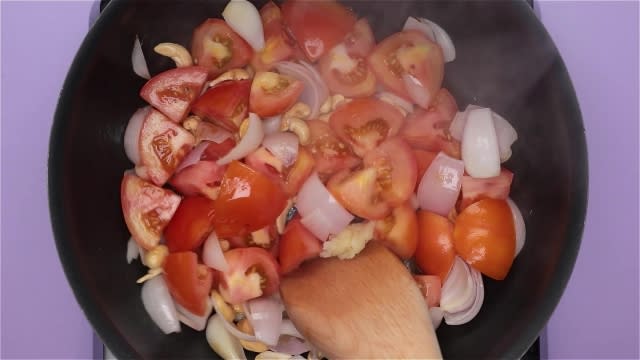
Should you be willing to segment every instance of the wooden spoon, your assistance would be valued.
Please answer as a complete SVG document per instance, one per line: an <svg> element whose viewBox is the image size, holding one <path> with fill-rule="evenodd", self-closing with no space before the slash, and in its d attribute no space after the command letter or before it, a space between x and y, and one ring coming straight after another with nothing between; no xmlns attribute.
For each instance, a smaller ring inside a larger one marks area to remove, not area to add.
<svg viewBox="0 0 640 360"><path fill-rule="evenodd" d="M314 259L281 280L280 292L288 314L298 330L323 354L332 359L352 358L363 359L395 359L442 358L425 300L408 270L392 253L383 246L371 241L361 253L351 260L340 260L336 258Z"/></svg>

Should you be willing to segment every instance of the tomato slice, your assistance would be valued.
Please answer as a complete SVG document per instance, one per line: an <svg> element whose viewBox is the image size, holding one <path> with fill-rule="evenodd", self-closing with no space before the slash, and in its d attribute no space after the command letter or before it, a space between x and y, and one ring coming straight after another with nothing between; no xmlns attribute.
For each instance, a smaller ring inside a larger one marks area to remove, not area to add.
<svg viewBox="0 0 640 360"><path fill-rule="evenodd" d="M266 176L235 160L228 166L222 181L218 197L215 202L214 229L218 235L223 238L234 236L243 236L272 224L286 206L287 198L280 186L272 181Z"/></svg>
<svg viewBox="0 0 640 360"><path fill-rule="evenodd" d="M323 177L333 174L344 169L350 169L360 164L360 159L354 155L349 146L339 140L334 132L326 122L319 120L308 120L307 122L310 132L310 138L308 148L315 161L315 168L319 175Z"/></svg>
<svg viewBox="0 0 640 360"><path fill-rule="evenodd" d="M373 220L379 220L384 218L391 212L391 208L380 196L378 192L378 176L376 168L366 168L352 173L348 170L342 170L331 177L327 184L327 188L340 204L350 212L362 218Z"/></svg>
<svg viewBox="0 0 640 360"><path fill-rule="evenodd" d="M172 69L161 73L150 79L142 88L140 92L140 96L174 122L179 123L187 114L193 101L198 97L207 79L208 71L206 68L199 66L191 66Z"/></svg>
<svg viewBox="0 0 640 360"><path fill-rule="evenodd" d="M229 151L235 147L236 143L234 139L229 138L220 143L212 142L211 141L203 153L201 160L210 160L214 161L226 155Z"/></svg>
<svg viewBox="0 0 640 360"><path fill-rule="evenodd" d="M461 184L462 196L462 200L460 204L460 210L464 209L471 204L482 199L489 198L506 200L510 194L510 189L514 174L510 171L503 168L498 176L490 178L474 178L467 175L463 176Z"/></svg>
<svg viewBox="0 0 640 360"><path fill-rule="evenodd" d="M426 301L429 308L433 307L438 306L440 302L442 283L438 276L426 275L414 275L414 279L418 286Z"/></svg>
<svg viewBox="0 0 640 360"><path fill-rule="evenodd" d="M349 98L358 97L367 97L373 95L376 89L376 79L368 64L365 56L354 55L350 55L344 43L334 48L326 54L320 59L319 66L320 73L326 84L332 92L341 94Z"/></svg>
<svg viewBox="0 0 640 360"><path fill-rule="evenodd" d="M219 184L227 167L219 165L214 161L198 161L198 162L183 169L177 173L169 180L169 184L177 190L181 194L187 196L203 195L211 199L217 198Z"/></svg>
<svg viewBox="0 0 640 360"><path fill-rule="evenodd" d="M378 44L369 57L369 63L377 77L385 87L407 100L412 101L408 91L402 78L405 74L413 76L422 86L431 99L441 86L444 76L444 61L441 48L418 31L409 30L396 33L384 39ZM425 108L430 104L417 104Z"/></svg>
<svg viewBox="0 0 640 360"><path fill-rule="evenodd" d="M408 205L403 205L393 209L392 213L384 219L375 222L374 234L374 238L386 246L401 258L406 259L411 258L415 252L418 240L418 226L415 211Z"/></svg>
<svg viewBox="0 0 640 360"><path fill-rule="evenodd" d="M456 255L453 240L453 225L447 218L431 212L423 210L417 211L418 231L418 243L415 255L416 264L425 274L438 276L443 284L452 266Z"/></svg>
<svg viewBox="0 0 640 360"><path fill-rule="evenodd" d="M317 257L322 250L322 243L300 222L300 218L296 217L288 223L280 240L278 257L281 267L282 275L286 274L296 269L305 261Z"/></svg>
<svg viewBox="0 0 640 360"><path fill-rule="evenodd" d="M281 160L275 156L264 147L261 147L256 150L245 157L245 163L253 169L265 175L275 183L282 185L283 181L282 176L283 168L283 164Z"/></svg>
<svg viewBox="0 0 640 360"><path fill-rule="evenodd" d="M453 236L455 249L459 256L476 269L485 275L496 280L504 280L513 262L515 251L515 227L510 208L505 200L491 199L484 199L470 205L461 212L456 219Z"/></svg>
<svg viewBox="0 0 640 360"><path fill-rule="evenodd" d="M424 174L433 161L438 154L435 152L431 152L418 149L414 149L413 152L415 156L416 160L417 168L417 179L416 186L415 190L416 190Z"/></svg>
<svg viewBox="0 0 640 360"><path fill-rule="evenodd" d="M201 245L213 229L214 201L208 198L200 196L188 196L183 199L178 208L165 229L164 234L167 246L170 252L174 252L195 250Z"/></svg>
<svg viewBox="0 0 640 360"><path fill-rule="evenodd" d="M260 71L266 71L271 69L275 63L288 59L294 54L294 49L288 36L285 31L282 16L280 9L273 1L270 1L260 9L260 14L262 21L265 40L265 47L260 51L255 53L251 62L255 70Z"/></svg>
<svg viewBox="0 0 640 360"><path fill-rule="evenodd" d="M264 249L256 247L248 247L246 248L238 248L230 250L225 253L225 257L229 265L229 270L222 274L219 287L220 293L226 301L232 304L240 304L248 300L262 296L268 296L274 293L278 290L280 281L278 264L271 254Z"/></svg>
<svg viewBox="0 0 640 360"><path fill-rule="evenodd" d="M213 272L207 266L197 263L197 254L190 251L171 253L167 256L163 266L164 275L169 291L176 302L197 316L203 316L206 312L209 293L212 287L213 279Z"/></svg>
<svg viewBox="0 0 640 360"><path fill-rule="evenodd" d="M121 204L124 217L127 226L133 238L137 244L145 249L150 249L154 247L159 243L162 232L176 211L181 201L180 197L169 190L161 188L136 176L129 171L124 174L121 184Z"/></svg>
<svg viewBox="0 0 640 360"><path fill-rule="evenodd" d="M226 22L220 19L207 19L195 29L192 40L191 52L195 63L208 69L210 79L231 69L242 67L248 64L253 54L253 51L249 44L229 27Z"/></svg>
<svg viewBox="0 0 640 360"><path fill-rule="evenodd" d="M234 132L237 131L240 124L247 116L249 105L249 98L251 87L251 80L239 80L235 81L227 81L220 83L209 89L196 100L192 107L192 112L226 129Z"/></svg>
<svg viewBox="0 0 640 360"><path fill-rule="evenodd" d="M282 113L295 103L302 92L304 87L302 82L290 76L283 75L273 72L258 72L253 79L250 92L249 108L251 112L255 113L261 117L267 117L276 115Z"/></svg>
<svg viewBox="0 0 640 360"><path fill-rule="evenodd" d="M345 37L344 42L345 45L349 54L362 57L366 57L371 53L375 46L375 39L371 28L368 22L365 18L360 18L355 24L352 31Z"/></svg>
<svg viewBox="0 0 640 360"><path fill-rule="evenodd" d="M365 167L374 168L377 172L377 187L381 197L391 206L399 206L405 203L409 200L413 193L417 183L417 171L415 155L407 143L399 137L392 137L383 142L377 147L368 152L363 159Z"/></svg>
<svg viewBox="0 0 640 360"><path fill-rule="evenodd" d="M350 145L355 153L360 156L364 156L367 152L375 148L388 137L396 135L402 126L404 117L400 111L390 104L375 98L366 98L362 99L356 99L346 104L339 107L334 111L329 120L330 125L337 135L339 139Z"/></svg>
<svg viewBox="0 0 640 360"><path fill-rule="evenodd" d="M313 171L315 164L314 158L309 151L302 147L299 147L296 161L286 172L283 188L285 192L290 198L297 194L304 183Z"/></svg>
<svg viewBox="0 0 640 360"><path fill-rule="evenodd" d="M315 61L343 40L348 33L352 30L356 22L356 18L352 12L342 5L333 0L329 1L286 0L282 6L282 13L285 24L288 26L293 36L309 60Z"/></svg>
<svg viewBox="0 0 640 360"><path fill-rule="evenodd" d="M179 125L171 121L161 113L154 109L149 109L145 117L141 126L139 141L140 162L135 169L136 174L142 178L150 181L159 186L164 185L174 172L182 160L193 147L195 143L195 138L186 130Z"/></svg>

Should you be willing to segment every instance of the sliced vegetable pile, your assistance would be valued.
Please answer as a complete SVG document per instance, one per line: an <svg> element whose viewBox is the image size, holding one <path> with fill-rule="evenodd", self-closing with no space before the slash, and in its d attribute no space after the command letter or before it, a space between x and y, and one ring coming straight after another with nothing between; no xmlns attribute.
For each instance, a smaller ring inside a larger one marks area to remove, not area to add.
<svg viewBox="0 0 640 360"><path fill-rule="evenodd" d="M231 0L220 19L209 19L195 28L190 49L171 43L156 44L155 53L173 58L177 67L150 77L138 38L131 56L135 73L149 79L139 93L150 105L136 111L130 119L124 137L126 154L136 167L123 175L121 190L122 210L132 237L127 248L128 263L139 255L150 271L140 279L142 301L151 318L164 333L180 332L180 323L204 331L211 347L224 358L245 358L244 349L272 356L268 351L297 356L310 350L311 357L320 357L289 321L278 295L280 278L316 257L354 258L370 240L384 244L401 259L416 262L415 281L423 292L436 328L443 318L448 325L467 324L480 310L484 297L482 274L498 281L505 278L524 242L525 228L521 213L508 196L514 174L500 165L511 157L511 145L518 137L510 123L490 109L472 105L460 112L452 94L442 87L444 63L456 59L454 44L444 30L429 20L410 17L402 30L376 43L369 23L335 1L286 0L280 8L271 1L258 11L249 1Z"/></svg>

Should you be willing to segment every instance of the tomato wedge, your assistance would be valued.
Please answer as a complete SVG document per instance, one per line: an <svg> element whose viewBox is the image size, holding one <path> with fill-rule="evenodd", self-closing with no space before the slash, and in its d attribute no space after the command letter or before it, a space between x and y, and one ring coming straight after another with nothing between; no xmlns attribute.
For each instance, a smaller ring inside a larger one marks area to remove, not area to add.
<svg viewBox="0 0 640 360"><path fill-rule="evenodd" d="M379 220L385 218L391 211L390 206L380 196L378 192L378 176L376 168L366 168L352 173L348 170L342 170L330 178L327 184L327 188L340 204L350 212L360 217L371 220Z"/></svg>
<svg viewBox="0 0 640 360"><path fill-rule="evenodd" d="M286 0L282 6L282 15L285 23L289 28L293 36L296 40L299 46L309 60L315 61L343 40L348 33L352 30L356 22L356 18L352 12L342 5L332 0L326 1Z"/></svg>
<svg viewBox="0 0 640 360"><path fill-rule="evenodd" d="M125 221L131 235L138 245L145 249L150 249L154 247L159 243L162 232L176 211L181 201L180 197L169 190L161 188L136 176L130 170L124 174L121 184L121 205Z"/></svg>
<svg viewBox="0 0 640 360"><path fill-rule="evenodd" d="M216 77L226 71L236 68L243 67L248 64L253 54L253 51L249 44L229 27L226 22L220 19L207 19L195 29L192 40L191 52L195 63L208 69L210 78Z"/></svg>
<svg viewBox="0 0 640 360"><path fill-rule="evenodd" d="M365 18L360 18L355 24L352 31L346 36L343 43L344 43L349 54L362 57L366 57L371 53L375 46L375 39L371 28L368 22Z"/></svg>
<svg viewBox="0 0 640 360"><path fill-rule="evenodd" d="M165 229L164 234L169 252L189 251L194 250L201 245L213 229L214 201L208 198L200 196L188 196L183 199L178 208Z"/></svg>
<svg viewBox="0 0 640 360"><path fill-rule="evenodd" d="M454 246L459 256L476 269L485 275L496 280L503 280L511 267L515 253L515 227L510 208L505 200L491 199L484 199L470 205L461 212L456 219L454 230Z"/></svg>
<svg viewBox="0 0 640 360"><path fill-rule="evenodd" d="M304 87L302 82L290 76L283 75L273 72L258 72L253 79L250 92L249 107L250 111L262 117L267 117L276 115L282 113L295 103L302 92Z"/></svg>
<svg viewBox="0 0 640 360"><path fill-rule="evenodd" d="M434 307L439 305L441 295L441 291L442 283L439 277L430 275L414 275L413 277L417 284L426 301L429 308Z"/></svg>
<svg viewBox="0 0 640 360"><path fill-rule="evenodd" d="M349 54L345 45L341 43L322 57L319 62L319 69L321 75L329 89L334 93L338 93L350 98L357 97L367 97L373 95L376 89L376 79L374 74L369 67L365 56L353 55Z"/></svg>
<svg viewBox="0 0 640 360"><path fill-rule="evenodd" d="M386 246L398 256L404 259L411 258L415 252L418 240L418 226L415 211L408 205L404 205L393 209L392 213L387 217L381 220L375 221L374 238Z"/></svg>
<svg viewBox="0 0 640 360"><path fill-rule="evenodd" d="M447 218L428 211L420 210L417 212L418 230L418 243L415 255L416 264L425 274L438 276L443 284L453 264L456 255L453 240L453 225Z"/></svg>
<svg viewBox="0 0 640 360"><path fill-rule="evenodd" d="M209 89L196 100L192 107L193 113L224 128L233 132L237 131L240 124L247 116L249 105L249 97L251 89L251 80L240 80L236 81L227 81L220 83Z"/></svg>
<svg viewBox="0 0 640 360"><path fill-rule="evenodd" d="M285 31L281 12L279 7L272 1L268 1L260 10L260 14L262 21L265 40L265 46L261 51L254 53L251 63L255 70L260 71L266 71L271 69L275 63L288 59L294 54L294 47L291 42Z"/></svg>
<svg viewBox="0 0 640 360"><path fill-rule="evenodd" d="M178 123L185 117L189 110L193 101L199 96L204 85L207 79L208 71L206 68L199 66L191 66L172 69L161 73L150 79L142 88L140 92L140 96L174 122Z"/></svg>
<svg viewBox="0 0 640 360"><path fill-rule="evenodd" d="M304 183L313 171L315 163L314 159L310 152L303 147L299 147L296 161L290 168L286 170L283 188L286 194L290 197L292 197L296 195Z"/></svg>
<svg viewBox="0 0 640 360"><path fill-rule="evenodd" d="M288 223L280 240L278 260L280 262L282 274L286 274L292 271L298 267L305 261L317 257L322 250L322 243L300 222L300 218L296 217Z"/></svg>
<svg viewBox="0 0 640 360"><path fill-rule="evenodd" d="M219 237L224 238L234 236L243 236L272 224L286 206L287 198L280 186L272 181L266 176L237 161L229 164L221 183L220 191L215 203L214 229Z"/></svg>
<svg viewBox="0 0 640 360"><path fill-rule="evenodd" d="M210 161L202 160L181 170L172 177L168 182L181 194L187 196L202 195L214 200L217 196L219 184L227 167L219 165L214 161Z"/></svg>
<svg viewBox="0 0 640 360"><path fill-rule="evenodd" d="M268 296L274 293L278 290L280 281L278 264L273 257L267 250L256 247L248 247L246 248L238 248L230 250L225 253L225 257L229 266L229 270L222 274L219 287L220 293L226 301L232 304L240 304L248 300L261 296Z"/></svg>
<svg viewBox="0 0 640 360"><path fill-rule="evenodd" d="M335 133L326 122L319 120L308 120L307 122L310 132L310 138L308 148L314 159L316 171L323 177L333 174L341 170L354 168L360 163L360 159L354 155L349 146L338 139Z"/></svg>
<svg viewBox="0 0 640 360"><path fill-rule="evenodd" d="M504 168L503 167L499 175L500 176L489 178L476 178L466 175L462 177L461 189L462 191L462 200L459 209L462 210L471 204L482 199L489 198L506 200L508 198L514 174L510 171Z"/></svg>
<svg viewBox="0 0 640 360"><path fill-rule="evenodd" d="M331 127L342 141L350 145L354 152L359 156L363 156L369 151L374 149L388 137L396 135L402 126L404 117L400 111L390 104L375 98L365 98L363 99L356 99L348 103L337 108L330 117L329 122Z"/></svg>
<svg viewBox="0 0 640 360"><path fill-rule="evenodd" d="M203 316L206 312L209 293L211 289L213 281L213 273L211 269L197 262L198 257L196 253L189 251L184 252L170 253L167 257L163 266L165 280L172 296L175 301L189 311L198 316Z"/></svg>

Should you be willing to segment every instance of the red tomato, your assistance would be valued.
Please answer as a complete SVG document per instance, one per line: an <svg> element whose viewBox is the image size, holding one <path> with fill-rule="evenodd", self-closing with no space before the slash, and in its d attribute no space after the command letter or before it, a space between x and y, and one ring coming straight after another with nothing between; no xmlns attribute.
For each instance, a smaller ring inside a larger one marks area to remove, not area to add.
<svg viewBox="0 0 640 360"><path fill-rule="evenodd" d="M287 0L282 6L282 13L285 24L288 26L293 36L309 60L315 61L319 58L326 52L342 41L349 32L353 29L356 19L352 12L342 5L334 1L321 1Z"/></svg>
<svg viewBox="0 0 640 360"><path fill-rule="evenodd" d="M248 64L253 54L253 50L247 42L237 34L221 19L207 19L195 29L191 45L191 53L196 64L206 67L209 71L209 77L213 78L231 69L243 67Z"/></svg>
<svg viewBox="0 0 640 360"><path fill-rule="evenodd" d="M418 228L418 243L415 255L416 264L425 274L438 276L442 282L444 282L452 266L456 255L453 242L453 225L447 218L428 211L419 210L417 214Z"/></svg>
<svg viewBox="0 0 640 360"><path fill-rule="evenodd" d="M183 200L165 229L164 233L169 252L189 251L198 248L204 241L213 229L214 201L208 198L200 196L187 196Z"/></svg>
<svg viewBox="0 0 640 360"><path fill-rule="evenodd" d="M378 185L378 176L376 168L366 168L352 173L347 170L342 170L331 177L327 184L327 188L340 204L352 213L360 217L371 220L377 220L384 219L391 211L389 205L383 200L379 194Z"/></svg>
<svg viewBox="0 0 640 360"><path fill-rule="evenodd" d="M201 96L196 100L192 107L192 112L212 122L233 132L237 131L240 124L247 116L249 106L249 96L251 88L251 80L239 80L237 81L227 81L220 83L209 89Z"/></svg>
<svg viewBox="0 0 640 360"><path fill-rule="evenodd" d="M399 206L405 203L411 198L417 183L417 171L415 155L407 143L399 137L393 137L384 141L378 146L367 153L363 159L365 167L374 168L377 173L377 188L382 198L391 206Z"/></svg>
<svg viewBox="0 0 640 360"><path fill-rule="evenodd" d="M356 22L352 31L345 37L344 42L348 53L356 56L367 57L371 52L375 46L375 38L368 22L364 17Z"/></svg>
<svg viewBox="0 0 640 360"><path fill-rule="evenodd" d="M369 151L375 148L387 138L396 135L402 126L404 117L400 111L390 104L375 98L366 98L362 99L356 99L348 103L337 108L332 114L329 121L331 127L342 141L349 144L357 155L363 156Z"/></svg>
<svg viewBox="0 0 640 360"><path fill-rule="evenodd" d="M498 176L490 178L476 178L466 175L462 177L462 200L460 204L460 210L464 209L471 204L482 199L489 198L506 200L509 195L510 189L514 174L510 171L503 168Z"/></svg>
<svg viewBox="0 0 640 360"><path fill-rule="evenodd" d="M220 143L212 142L209 144L203 153L201 160L210 160L214 161L226 155L229 151L235 147L236 143L233 138L229 138L224 141Z"/></svg>
<svg viewBox="0 0 640 360"><path fill-rule="evenodd" d="M161 73L150 79L142 88L140 92L140 96L174 122L179 123L185 116L188 112L193 101L199 96L204 85L207 79L208 70L200 66L191 66L172 69Z"/></svg>
<svg viewBox="0 0 640 360"><path fill-rule="evenodd" d="M504 280L513 262L515 251L515 227L510 208L505 200L491 199L484 199L470 205L457 216L453 234L455 248L460 257L483 274L495 280Z"/></svg>
<svg viewBox="0 0 640 360"><path fill-rule="evenodd" d="M322 250L322 243L307 229L302 224L298 216L288 223L280 240L278 258L281 266L281 270L283 275L292 271L305 261L317 257Z"/></svg>
<svg viewBox="0 0 640 360"><path fill-rule="evenodd" d="M197 254L190 251L171 253L167 256L163 266L164 277L171 295L176 302L195 315L201 316L205 315L209 296L213 281L213 273L207 266L197 263Z"/></svg>
<svg viewBox="0 0 640 360"><path fill-rule="evenodd" d="M212 199L217 198L218 186L227 167L219 165L214 161L199 161L183 169L172 177L169 182L180 194L188 196L202 195Z"/></svg>
<svg viewBox="0 0 640 360"><path fill-rule="evenodd" d="M133 238L137 244L145 249L150 249L156 246L159 242L163 230L174 214L181 201L180 197L169 190L158 187L149 182L143 180L136 176L130 171L124 173L121 185L121 204L124 217L127 226Z"/></svg>
<svg viewBox="0 0 640 360"><path fill-rule="evenodd" d="M282 113L295 103L305 87L301 81L289 76L283 75L273 72L259 72L256 73L251 86L249 105L249 110L261 117L267 117L276 115Z"/></svg>
<svg viewBox="0 0 640 360"><path fill-rule="evenodd" d="M374 236L376 240L380 241L397 255L401 258L406 259L411 258L415 252L418 240L418 226L415 211L408 205L403 205L393 209L392 213L384 219L375 221Z"/></svg>
<svg viewBox="0 0 640 360"><path fill-rule="evenodd" d="M344 169L350 169L356 166L360 163L360 159L354 155L349 146L339 140L332 129L326 122L319 120L310 120L306 122L310 131L310 138L308 148L315 161L315 170L322 176L330 175Z"/></svg>
<svg viewBox="0 0 640 360"><path fill-rule="evenodd" d="M417 170L417 175L416 190L425 172L437 155L438 154L434 152L430 152L418 149L414 149L413 152L416 158Z"/></svg>
<svg viewBox="0 0 640 360"><path fill-rule="evenodd" d="M438 306L440 301L441 293L442 283L439 277L430 275L414 275L414 279L416 282L426 301L429 308Z"/></svg>
<svg viewBox="0 0 640 360"><path fill-rule="evenodd" d="M364 56L352 55L348 54L344 44L340 44L322 57L319 63L319 71L328 87L332 92L341 94L347 97L365 97L373 95L376 89L376 79L368 64Z"/></svg>
<svg viewBox="0 0 640 360"><path fill-rule="evenodd" d="M141 126L139 142L140 161L136 166L135 171L137 175L144 179L148 180L161 187L169 179L180 163L187 154L193 147L196 139L186 130L179 125L171 121L161 113L154 109L150 109L145 117Z"/></svg>
<svg viewBox="0 0 640 360"><path fill-rule="evenodd" d="M246 301L263 295L268 296L274 293L278 290L280 281L278 264L270 253L264 249L256 247L249 247L247 248L238 248L230 250L225 253L225 257L229 265L229 270L222 274L219 287L220 293L226 301L232 304L240 304Z"/></svg>
<svg viewBox="0 0 640 360"><path fill-rule="evenodd" d="M293 55L294 49L289 38L284 30L284 26L280 9L274 2L270 1L260 9L260 14L262 21L265 40L265 47L260 51L255 53L251 62L253 67L258 71L266 71L271 69L275 63L288 59Z"/></svg>
<svg viewBox="0 0 640 360"><path fill-rule="evenodd" d="M215 204L214 229L219 237L224 238L234 236L243 236L260 229L273 223L286 206L287 198L280 186L272 181L266 176L235 160L228 166L222 181L219 194Z"/></svg>
<svg viewBox="0 0 640 360"><path fill-rule="evenodd" d="M412 102L401 75L405 74L410 75L417 79L425 91L433 97L441 86L444 75L444 61L441 48L418 31L409 30L396 33L386 38L378 44L369 57L369 63L377 77L386 88ZM417 104L426 108L427 104Z"/></svg>
<svg viewBox="0 0 640 360"><path fill-rule="evenodd" d="M290 198L296 195L304 183L313 171L315 164L314 158L309 151L302 147L299 147L296 162L286 171L285 180L283 186L285 192Z"/></svg>
<svg viewBox="0 0 640 360"><path fill-rule="evenodd" d="M253 169L265 175L275 183L282 185L283 180L282 178L283 164L281 160L275 156L264 147L260 147L255 151L246 156L244 160L247 165Z"/></svg>

